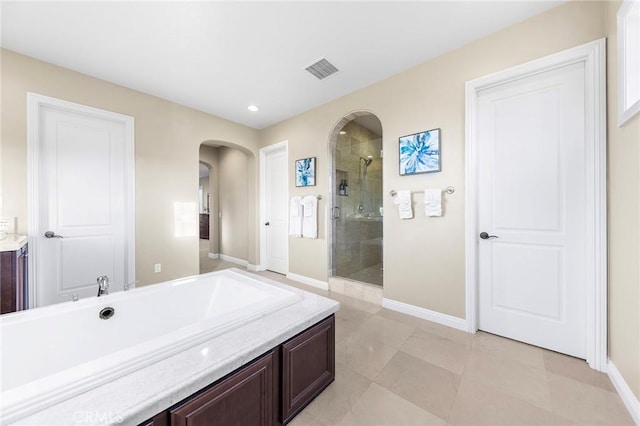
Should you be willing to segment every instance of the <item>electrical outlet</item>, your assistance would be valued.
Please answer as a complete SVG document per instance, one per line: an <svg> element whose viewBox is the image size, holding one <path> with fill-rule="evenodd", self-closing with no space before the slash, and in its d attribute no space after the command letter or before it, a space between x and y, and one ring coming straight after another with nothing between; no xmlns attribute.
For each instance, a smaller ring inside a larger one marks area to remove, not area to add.
<svg viewBox="0 0 640 426"><path fill-rule="evenodd" d="M154 272L157 273L161 272L161 264L155 264L154 267Z"/></svg>

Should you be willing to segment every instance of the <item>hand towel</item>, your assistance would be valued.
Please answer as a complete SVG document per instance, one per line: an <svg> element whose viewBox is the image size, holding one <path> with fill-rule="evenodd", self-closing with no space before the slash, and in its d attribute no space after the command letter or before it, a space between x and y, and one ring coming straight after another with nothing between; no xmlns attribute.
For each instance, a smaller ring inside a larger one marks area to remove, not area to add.
<svg viewBox="0 0 640 426"><path fill-rule="evenodd" d="M290 212L289 225L289 235L295 237L302 237L302 222L303 218L302 207L302 197L296 196L290 198L290 207L289 214Z"/></svg>
<svg viewBox="0 0 640 426"><path fill-rule="evenodd" d="M306 238L317 238L318 218L318 198L314 195L305 196L302 200L303 209L302 228L302 236Z"/></svg>
<svg viewBox="0 0 640 426"><path fill-rule="evenodd" d="M409 219L413 218L412 202L411 197L411 192L408 190L399 190L394 200L394 204L398 205L399 215L401 219Z"/></svg>
<svg viewBox="0 0 640 426"><path fill-rule="evenodd" d="M425 207L425 215L431 217L437 217L442 216L442 191L439 187L434 189L425 189L424 203Z"/></svg>

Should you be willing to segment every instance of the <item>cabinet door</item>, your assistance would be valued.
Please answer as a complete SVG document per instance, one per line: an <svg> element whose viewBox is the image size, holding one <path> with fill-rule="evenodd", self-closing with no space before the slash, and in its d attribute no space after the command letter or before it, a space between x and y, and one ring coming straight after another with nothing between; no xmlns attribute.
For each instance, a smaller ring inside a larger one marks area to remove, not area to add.
<svg viewBox="0 0 640 426"><path fill-rule="evenodd" d="M165 410L152 418L138 425L139 426L168 426L170 425L169 421L169 411Z"/></svg>
<svg viewBox="0 0 640 426"><path fill-rule="evenodd" d="M335 336L334 315L310 328L282 345L282 422L287 423L335 379Z"/></svg>
<svg viewBox="0 0 640 426"><path fill-rule="evenodd" d="M277 408L277 378L274 374L277 370L277 357L273 351L247 366L178 406L170 410L172 426L264 426L272 425Z"/></svg>
<svg viewBox="0 0 640 426"><path fill-rule="evenodd" d="M17 274L17 258L18 252L14 251L9 252L0 252L0 314L15 312L17 308L17 283L18 279Z"/></svg>
<svg viewBox="0 0 640 426"><path fill-rule="evenodd" d="M209 239L209 214L200 214L200 239Z"/></svg>

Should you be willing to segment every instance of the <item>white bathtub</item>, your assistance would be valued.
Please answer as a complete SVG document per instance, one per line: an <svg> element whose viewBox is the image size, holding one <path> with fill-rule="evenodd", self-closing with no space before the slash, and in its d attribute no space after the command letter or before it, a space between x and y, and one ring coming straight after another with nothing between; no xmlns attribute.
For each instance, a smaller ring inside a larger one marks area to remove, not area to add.
<svg viewBox="0 0 640 426"><path fill-rule="evenodd" d="M0 410L2 423L11 422L129 373L294 303L302 299L298 294L231 270L225 270L114 294L25 311L0 317L2 389ZM99 312L106 307L113 307L116 313L108 320L99 319Z"/></svg>

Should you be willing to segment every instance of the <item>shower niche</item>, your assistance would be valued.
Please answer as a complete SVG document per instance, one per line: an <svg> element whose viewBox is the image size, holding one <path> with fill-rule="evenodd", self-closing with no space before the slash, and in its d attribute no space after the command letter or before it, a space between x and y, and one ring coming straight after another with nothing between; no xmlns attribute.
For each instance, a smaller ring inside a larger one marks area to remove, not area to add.
<svg viewBox="0 0 640 426"><path fill-rule="evenodd" d="M335 178L336 186L336 194L339 196L349 196L349 184L348 171L340 170L336 170L336 180Z"/></svg>
<svg viewBox="0 0 640 426"><path fill-rule="evenodd" d="M382 130L380 122L375 116L368 114L354 118L339 129L333 153L334 193L334 207L332 229L333 233L332 246L332 275L338 277L375 285L382 286L382 249L383 245L382 224Z"/></svg>

